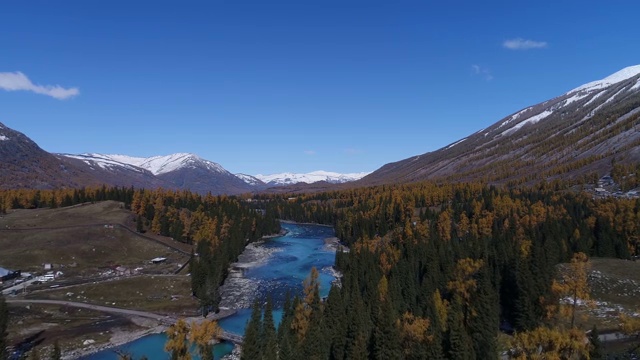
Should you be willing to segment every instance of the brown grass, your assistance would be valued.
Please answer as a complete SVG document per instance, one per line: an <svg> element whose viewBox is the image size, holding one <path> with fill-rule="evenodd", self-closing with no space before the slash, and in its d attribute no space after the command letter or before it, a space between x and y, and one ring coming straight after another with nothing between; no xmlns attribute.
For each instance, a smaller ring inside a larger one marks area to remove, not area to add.
<svg viewBox="0 0 640 360"><path fill-rule="evenodd" d="M77 276L94 276L108 267L120 265L131 268L145 267L145 271L158 272L174 272L178 265L187 261L188 257L162 245L119 227L104 227L108 224L119 224L128 220L131 216L130 212L120 208L120 204L112 201L99 203L67 208L26 210L17 211L0 218L0 228L16 230L0 230L0 266L7 268L39 273L43 272L42 263L53 263L56 270L62 270L66 278ZM148 261L155 257L168 257L167 265L151 266Z"/></svg>
<svg viewBox="0 0 640 360"><path fill-rule="evenodd" d="M191 278L187 276L174 275L143 275L95 283L84 284L71 287L35 292L27 296L26 298L59 300L63 300L145 311L162 314L167 314L181 316L192 316L197 315L198 300L191 297Z"/></svg>

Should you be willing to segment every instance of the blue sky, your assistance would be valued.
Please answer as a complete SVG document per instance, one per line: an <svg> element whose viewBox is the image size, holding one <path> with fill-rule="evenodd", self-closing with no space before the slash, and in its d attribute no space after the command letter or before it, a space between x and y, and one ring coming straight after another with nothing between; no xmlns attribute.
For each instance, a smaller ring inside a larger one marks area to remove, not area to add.
<svg viewBox="0 0 640 360"><path fill-rule="evenodd" d="M93 152L148 156L191 151L232 171L250 174L322 170L342 172L372 171L386 163L435 150L479 130L524 107L552 98L584 83L604 77L627 66L640 64L638 1L596 2L572 1L447 1L199 1L81 1L13 1L0 4L0 121L30 137L47 151L74 153Z"/></svg>

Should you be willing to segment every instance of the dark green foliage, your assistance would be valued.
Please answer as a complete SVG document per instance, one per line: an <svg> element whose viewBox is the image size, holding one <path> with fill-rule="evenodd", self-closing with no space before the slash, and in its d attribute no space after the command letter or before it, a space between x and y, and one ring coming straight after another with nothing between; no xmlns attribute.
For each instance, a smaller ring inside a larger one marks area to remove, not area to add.
<svg viewBox="0 0 640 360"><path fill-rule="evenodd" d="M268 297L264 313L260 338L265 347L262 350L263 355L262 358L264 360L277 360L278 358L277 336L273 316L273 309L271 297Z"/></svg>
<svg viewBox="0 0 640 360"><path fill-rule="evenodd" d="M497 338L500 324L518 330L534 329L545 320L545 301L554 301L551 286L557 263L568 261L576 250L593 254L626 258L634 247L629 241L639 238L640 228L637 223L640 202L612 199L593 201L587 196L569 192L556 192L562 185L555 182L534 188L508 190L476 184L455 184L437 185L430 183L367 188L297 196L294 202L286 196L264 195L258 198L279 217L298 221L333 224L337 235L352 251L336 253L336 268L344 273L341 289L332 289L324 305L321 326L328 351L313 353L330 359L419 358L494 359L498 357ZM455 279L456 262L466 259L482 260L483 265L471 278L475 283L463 300L447 285ZM401 337L407 343L399 348L398 327L403 314L429 320L428 340L423 342ZM295 351L307 349L298 355L310 354L308 344L297 344L295 338L283 336L290 331L279 329L279 344L286 337ZM440 318L435 310L434 295L438 291L442 301L449 303L448 317ZM378 286L384 274L388 284L386 302L379 300Z"/></svg>
<svg viewBox="0 0 640 360"><path fill-rule="evenodd" d="M603 359L604 355L603 354L602 344L599 338L599 332L596 326L594 325L588 336L589 341L591 346L591 348L589 352L591 360L598 360Z"/></svg>
<svg viewBox="0 0 640 360"><path fill-rule="evenodd" d="M465 329L465 326L463 316L463 306L460 299L456 296L449 311L448 332L448 340L447 345L448 359L457 360L469 360L476 359L476 354L474 350L473 341Z"/></svg>
<svg viewBox="0 0 640 360"><path fill-rule="evenodd" d="M474 353L481 355L481 359L498 359L497 336L496 329L499 323L499 309L495 305L498 301L496 292L490 281L489 271L485 268L478 278L478 290L473 301L473 307L475 315L470 321L469 330L473 343Z"/></svg>
<svg viewBox="0 0 640 360"><path fill-rule="evenodd" d="M256 301L253 306L251 316L245 330L241 360L255 360L262 359L262 352L264 348L264 340L261 336L262 322L262 311L259 303Z"/></svg>

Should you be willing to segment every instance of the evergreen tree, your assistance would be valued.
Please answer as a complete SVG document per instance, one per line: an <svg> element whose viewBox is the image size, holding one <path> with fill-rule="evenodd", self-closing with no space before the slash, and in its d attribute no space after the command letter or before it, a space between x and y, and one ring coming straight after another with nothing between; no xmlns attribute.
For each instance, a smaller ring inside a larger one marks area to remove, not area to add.
<svg viewBox="0 0 640 360"><path fill-rule="evenodd" d="M327 299L325 309L323 314L325 327L328 332L328 336L327 341L329 342L330 352L330 359L344 359L344 354L346 331L347 329L345 319L345 313L344 304L340 293L340 289L336 286L332 286Z"/></svg>
<svg viewBox="0 0 640 360"><path fill-rule="evenodd" d="M484 359L496 359L498 356L498 352L496 334L498 333L499 311L499 304L497 301L497 296L493 288L489 279L489 273L485 268L480 275L478 282L478 290L473 301L474 315L470 322L469 331L472 335L473 345L476 354L482 354Z"/></svg>
<svg viewBox="0 0 640 360"><path fill-rule="evenodd" d="M266 305L263 318L261 334L260 338L264 345L263 352L262 360L277 360L278 358L277 337L275 325L273 317L273 311L272 300L269 295Z"/></svg>
<svg viewBox="0 0 640 360"><path fill-rule="evenodd" d="M293 334L291 328L291 324L293 316L293 307L290 292L287 291L283 307L283 315L277 331L278 341L279 360L295 360L292 345L292 338Z"/></svg>
<svg viewBox="0 0 640 360"><path fill-rule="evenodd" d="M595 360L603 359L604 357L601 340L599 338L599 332L595 324L588 336L591 347L589 351L590 359Z"/></svg>
<svg viewBox="0 0 640 360"><path fill-rule="evenodd" d="M262 359L262 352L264 348L264 343L261 338L262 318L262 311L258 300L256 300L253 305L250 319L246 327L243 342L241 360L258 360Z"/></svg>
<svg viewBox="0 0 640 360"><path fill-rule="evenodd" d="M373 358L378 360L393 359L398 359L402 358L401 352L399 346L399 337L397 328L394 322L394 314L389 302L387 301L381 301L377 308L374 318L374 327L372 340L373 344Z"/></svg>
<svg viewBox="0 0 640 360"><path fill-rule="evenodd" d="M463 317L463 311L462 300L457 296L455 296L451 304L451 308L448 313L448 344L447 348L448 352L448 358L454 360L473 360L477 358L473 348L473 343L465 329Z"/></svg>
<svg viewBox="0 0 640 360"><path fill-rule="evenodd" d="M136 217L136 231L139 233L144 233L144 226L142 216L138 215Z"/></svg>

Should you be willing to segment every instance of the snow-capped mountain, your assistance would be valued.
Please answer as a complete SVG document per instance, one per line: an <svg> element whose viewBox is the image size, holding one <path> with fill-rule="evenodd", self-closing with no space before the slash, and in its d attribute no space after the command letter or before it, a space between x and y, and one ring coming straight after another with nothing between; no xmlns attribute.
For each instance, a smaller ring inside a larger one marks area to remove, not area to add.
<svg viewBox="0 0 640 360"><path fill-rule="evenodd" d="M87 154L89 155L101 157L109 160L131 165L139 167L148 170L155 175L159 175L185 168L195 168L200 167L205 168L210 171L222 173L228 172L222 166L214 162L200 158L199 156L189 153L176 153L171 155L161 156L155 156L146 158L140 157L133 157L125 155L113 155Z"/></svg>
<svg viewBox="0 0 640 360"><path fill-rule="evenodd" d="M123 168L133 171L143 173L144 169L138 166L127 163L114 160L108 155L96 154L81 154L77 155L71 154L57 154L63 156L69 158L80 160L92 168L101 168L107 170L113 170Z"/></svg>
<svg viewBox="0 0 640 360"><path fill-rule="evenodd" d="M238 173L234 175L239 178L249 185L256 187L265 187L266 185L264 182L257 178L253 176L245 174L239 173Z"/></svg>
<svg viewBox="0 0 640 360"><path fill-rule="evenodd" d="M254 177L271 186L279 186L290 185L300 183L307 183L309 184L322 181L329 183L335 184L349 182L357 180L369 174L368 172L342 174L333 172L321 171L316 171L308 173L284 173L268 175L263 175L259 174Z"/></svg>
<svg viewBox="0 0 640 360"><path fill-rule="evenodd" d="M199 193L228 194L236 194L251 191L251 187L218 164L201 158L195 154L185 153L179 153L163 156L155 156L146 158L123 155L113 155L90 153L77 155L65 154L58 154L71 159L80 160L94 170L98 169L121 172L125 170L151 174L157 180L157 184L151 185L180 189L188 189Z"/></svg>
<svg viewBox="0 0 640 360"><path fill-rule="evenodd" d="M373 184L438 179L459 181L478 180L494 183L513 182L517 183L564 178L573 178L596 174L603 174L610 171L612 160L629 163L640 162L640 65L625 68L601 80L590 82L552 99L523 109L488 127L435 151L385 165L360 181L360 184Z"/></svg>

